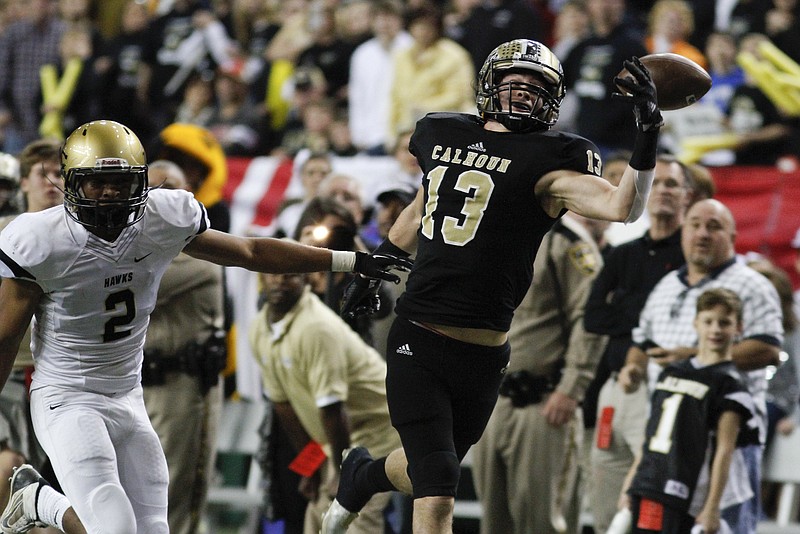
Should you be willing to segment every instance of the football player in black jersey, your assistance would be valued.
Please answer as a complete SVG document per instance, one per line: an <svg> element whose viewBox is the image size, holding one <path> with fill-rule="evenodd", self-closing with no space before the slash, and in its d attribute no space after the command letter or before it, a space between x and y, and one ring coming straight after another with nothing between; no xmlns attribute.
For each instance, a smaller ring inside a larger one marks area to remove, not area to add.
<svg viewBox="0 0 800 534"><path fill-rule="evenodd" d="M518 39L499 45L487 58L478 76L477 101L479 116L455 113L432 113L419 120L409 146L424 172L422 187L413 203L402 212L386 239L374 252L417 256L405 290L396 303L397 316L387 340L387 395L392 421L401 437L404 448L375 461L365 449L356 447L344 456L338 493L323 521L323 534L341 533L374 493L396 489L414 495L413 532L431 534L450 533L460 461L482 433L495 404L503 372L509 360L507 333L514 311L531 284L534 258L543 236L567 209L591 218L615 221L634 221L641 215L651 187L661 118L651 77L637 57L623 63L632 75L616 83L626 91L617 96L631 101L639 129L632 159L617 187L601 178L602 163L596 145L582 137L549 129L556 123L565 92L561 63L546 46L532 40ZM376 284L359 278L344 291L343 314L367 313L375 307Z"/></svg>
<svg viewBox="0 0 800 534"><path fill-rule="evenodd" d="M620 501L621 507L629 507L632 513L632 533L648 533L679 534L689 532L697 523L706 534L721 531L720 503L738 438L741 445L749 433L739 434L740 427L755 415L754 402L732 361L732 349L736 336L741 333L742 304L736 293L723 287L706 290L698 297L694 325L698 335L698 354L694 357L671 364L661 372L651 398L651 413L647 426L643 448L630 470ZM697 479L703 468L710 468L710 475L701 486ZM708 447L714 452L710 465L705 464Z"/></svg>

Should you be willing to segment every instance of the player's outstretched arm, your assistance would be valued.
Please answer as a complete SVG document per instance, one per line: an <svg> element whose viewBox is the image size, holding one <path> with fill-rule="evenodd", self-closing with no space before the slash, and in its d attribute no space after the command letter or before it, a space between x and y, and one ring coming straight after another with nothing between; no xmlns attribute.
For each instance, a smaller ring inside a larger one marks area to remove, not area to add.
<svg viewBox="0 0 800 534"><path fill-rule="evenodd" d="M420 187L413 202L407 206L398 217L390 230L389 235L373 252L373 256L384 254L400 258L409 258L416 250L418 237L417 233L422 215L423 197L423 189ZM348 320L358 316L376 313L381 308L381 302L378 294L380 286L379 281L355 277L345 288L340 307L340 314Z"/></svg>
<svg viewBox="0 0 800 534"><path fill-rule="evenodd" d="M637 134L629 166L626 170L620 183L620 188L633 188L633 200L630 213L624 221L628 223L637 220L644 211L652 183L658 145L658 136L663 120L658 104L656 87L648 70L636 56L624 62L624 66L632 76L624 78L615 78L615 84L627 93L617 92L612 94L612 98L626 101L632 103L637 126Z"/></svg>
<svg viewBox="0 0 800 534"><path fill-rule="evenodd" d="M13 279L3 279L0 285L0 391L6 382L10 373L22 339L29 326L36 307L42 295L41 287L32 282Z"/></svg>
<svg viewBox="0 0 800 534"><path fill-rule="evenodd" d="M184 248L185 252L194 257L226 266L237 266L256 272L279 273L297 273L327 271L342 272L356 272L366 277L396 282L400 278L390 270L408 270L412 264L407 258L399 258L388 254L378 255L369 255L363 252L337 251L304 245L289 241L271 238L257 238L241 237L213 230L207 230L198 236Z"/></svg>
<svg viewBox="0 0 800 534"><path fill-rule="evenodd" d="M639 218L643 212L650 192L656 160L659 130L663 122L657 102L656 88L645 66L635 57L623 64L632 75L624 79L615 78L616 84L628 93L613 93L614 97L631 103L637 124L637 135L630 163L617 187L594 175L582 175L574 171L554 171L544 176L536 185L536 193L543 207L551 216L555 216L564 208L586 217L621 222L632 222Z"/></svg>

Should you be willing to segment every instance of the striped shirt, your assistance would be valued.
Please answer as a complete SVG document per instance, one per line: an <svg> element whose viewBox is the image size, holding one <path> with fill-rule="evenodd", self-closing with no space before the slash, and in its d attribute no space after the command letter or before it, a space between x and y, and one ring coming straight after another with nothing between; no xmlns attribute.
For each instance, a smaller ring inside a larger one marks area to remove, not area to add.
<svg viewBox="0 0 800 534"><path fill-rule="evenodd" d="M647 339L664 348L691 347L697 346L697 335L693 323L697 298L707 289L718 287L730 289L738 294L743 303L743 326L742 339L754 339L779 347L783 341L782 315L778 295L772 284L761 274L739 262L734 258L719 267L694 286L688 283L686 266L669 273L658 283L650 294L641 313L638 327L632 329L633 343L642 343ZM756 407L764 422L766 413L765 396L767 385L765 368L741 374L756 403ZM650 362L648 372L651 387L663 368L654 362ZM765 427L760 432L762 443L765 437Z"/></svg>
<svg viewBox="0 0 800 534"><path fill-rule="evenodd" d="M0 33L0 109L13 112L15 122L26 143L37 138L40 119L39 105L40 67L45 64L56 64L60 62L59 44L66 27L64 22L56 18L50 18L41 26L28 21L21 21L13 24Z"/></svg>

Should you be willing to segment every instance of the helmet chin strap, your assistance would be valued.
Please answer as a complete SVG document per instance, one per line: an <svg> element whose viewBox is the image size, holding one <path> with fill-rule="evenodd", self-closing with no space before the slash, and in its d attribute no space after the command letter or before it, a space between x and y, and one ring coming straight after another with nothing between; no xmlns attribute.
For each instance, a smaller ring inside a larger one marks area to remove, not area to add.
<svg viewBox="0 0 800 534"><path fill-rule="evenodd" d="M523 119L516 119L506 113L500 113L495 116L495 119L509 130L518 133L526 133L536 131L542 131L550 128L544 124L532 119L525 120Z"/></svg>

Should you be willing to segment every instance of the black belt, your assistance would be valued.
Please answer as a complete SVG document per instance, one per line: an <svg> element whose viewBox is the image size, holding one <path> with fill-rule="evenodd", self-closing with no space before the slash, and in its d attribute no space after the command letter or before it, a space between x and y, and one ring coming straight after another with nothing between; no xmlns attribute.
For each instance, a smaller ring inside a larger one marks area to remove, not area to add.
<svg viewBox="0 0 800 534"><path fill-rule="evenodd" d="M162 354L160 350L145 350L142 371L142 383L144 386L155 385L163 385L165 382L165 373L173 373L178 372L193 376L199 375L199 368L197 364L194 360L193 355L188 350L184 349L175 354L167 355Z"/></svg>
<svg viewBox="0 0 800 534"><path fill-rule="evenodd" d="M166 373L180 372L200 379L200 384L203 394L219 382L219 374L225 367L227 360L227 333L222 329L213 331L204 343L190 342L174 354L164 355L158 350L144 350L144 359L142 369L142 385L164 385Z"/></svg>
<svg viewBox="0 0 800 534"><path fill-rule="evenodd" d="M514 407L522 407L541 402L546 394L550 393L555 390L557 383L554 376L543 376L533 375L524 370L521 370L506 374L499 388L499 394L510 399Z"/></svg>
<svg viewBox="0 0 800 534"><path fill-rule="evenodd" d="M177 356L172 356L168 357L162 357L161 362L161 367L163 371L168 372L188 372L187 366L184 358Z"/></svg>

